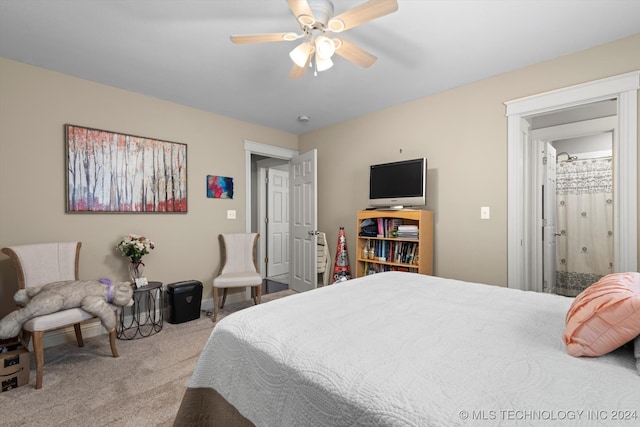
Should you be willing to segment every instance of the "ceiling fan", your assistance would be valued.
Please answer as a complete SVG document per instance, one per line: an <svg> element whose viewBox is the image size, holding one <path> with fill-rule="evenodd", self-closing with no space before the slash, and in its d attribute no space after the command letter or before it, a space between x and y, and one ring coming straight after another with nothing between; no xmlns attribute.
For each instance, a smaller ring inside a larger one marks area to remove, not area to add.
<svg viewBox="0 0 640 427"><path fill-rule="evenodd" d="M332 55L337 54L353 63L363 67L370 67L377 59L374 55L341 38L330 38L327 33L340 33L396 11L398 7L397 0L371 0L335 16L332 2L328 0L287 0L289 7L296 18L302 31L300 34L294 32L259 34L237 35L231 36L231 42L238 44L290 41L302 39L301 43L290 52L290 57L294 63L290 75L293 79L302 77L305 73L306 69L313 65L315 74L333 67Z"/></svg>

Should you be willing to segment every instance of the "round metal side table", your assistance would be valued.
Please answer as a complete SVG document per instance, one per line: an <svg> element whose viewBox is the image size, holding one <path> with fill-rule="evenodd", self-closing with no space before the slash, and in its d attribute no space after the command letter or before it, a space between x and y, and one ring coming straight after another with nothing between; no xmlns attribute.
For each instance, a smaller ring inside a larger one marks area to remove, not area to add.
<svg viewBox="0 0 640 427"><path fill-rule="evenodd" d="M128 307L121 307L116 332L117 339L130 340L137 338L142 338L150 336L161 331L163 326L163 317L164 297L162 287L162 282L152 281L149 284L133 290L133 305Z"/></svg>

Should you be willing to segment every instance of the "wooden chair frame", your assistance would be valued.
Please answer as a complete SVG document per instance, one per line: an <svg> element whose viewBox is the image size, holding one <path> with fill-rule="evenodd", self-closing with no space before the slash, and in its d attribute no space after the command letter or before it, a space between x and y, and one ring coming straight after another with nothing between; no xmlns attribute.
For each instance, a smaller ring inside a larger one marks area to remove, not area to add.
<svg viewBox="0 0 640 427"><path fill-rule="evenodd" d="M64 325L51 329L39 331L29 331L23 328L22 331L22 338L26 348L32 339L35 357L36 373L36 389L42 388L44 365L44 355L43 338L45 332L66 328L70 326L74 327L75 334L77 343L79 347L84 347L84 343L81 328L81 322ZM17 253L11 247L4 247L1 251L10 257L14 264L17 276L18 288L22 290L26 288L25 276L23 266ZM119 357L116 346L116 330L109 332L110 347L113 357ZM82 242L77 242L75 254L75 280L79 280L79 259ZM117 322L117 315L114 310L114 314Z"/></svg>

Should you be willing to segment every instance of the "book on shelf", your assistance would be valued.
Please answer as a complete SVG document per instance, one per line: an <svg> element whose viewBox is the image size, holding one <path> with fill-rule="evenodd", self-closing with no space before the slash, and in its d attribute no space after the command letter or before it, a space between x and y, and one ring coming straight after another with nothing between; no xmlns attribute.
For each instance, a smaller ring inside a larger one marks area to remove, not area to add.
<svg viewBox="0 0 640 427"><path fill-rule="evenodd" d="M399 238L418 239L419 233L419 227L416 225L407 224L405 225L399 225L397 229L397 235Z"/></svg>
<svg viewBox="0 0 640 427"><path fill-rule="evenodd" d="M401 218L387 218L379 217L374 219L367 219L361 222L359 234L361 236L369 236L383 238L401 238L418 239L419 229L417 225L409 224L403 224Z"/></svg>
<svg viewBox="0 0 640 427"><path fill-rule="evenodd" d="M368 275L374 274L382 272L393 271L412 272L417 273L419 268L415 267L397 266L392 266L383 264L365 263L364 270L365 274Z"/></svg>
<svg viewBox="0 0 640 427"><path fill-rule="evenodd" d="M416 233L398 233L398 238L409 239L418 239L418 234Z"/></svg>
<svg viewBox="0 0 640 427"><path fill-rule="evenodd" d="M370 242L373 247L375 260L380 261L386 261L404 264L417 264L417 258L419 247L419 242L384 240L379 240Z"/></svg>
<svg viewBox="0 0 640 427"><path fill-rule="evenodd" d="M409 224L401 224L397 226L398 231L418 231L419 227L417 225Z"/></svg>

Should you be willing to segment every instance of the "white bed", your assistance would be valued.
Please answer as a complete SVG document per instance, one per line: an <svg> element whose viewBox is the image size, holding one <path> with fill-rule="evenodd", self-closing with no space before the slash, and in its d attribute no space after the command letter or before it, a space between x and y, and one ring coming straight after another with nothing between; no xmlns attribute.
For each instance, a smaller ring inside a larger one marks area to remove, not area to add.
<svg viewBox="0 0 640 427"><path fill-rule="evenodd" d="M410 426L531 425L539 422L545 425L635 425L640 415L640 380L630 346L598 358L576 358L568 355L562 339L567 311L573 298L529 292L408 273L391 272L372 275L266 303L236 313L218 322L200 357L176 420L176 425L230 425L215 420L210 399L219 399L237 410L238 425L279 426Z"/></svg>

